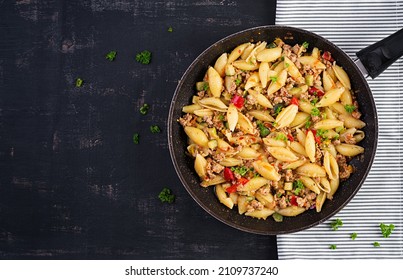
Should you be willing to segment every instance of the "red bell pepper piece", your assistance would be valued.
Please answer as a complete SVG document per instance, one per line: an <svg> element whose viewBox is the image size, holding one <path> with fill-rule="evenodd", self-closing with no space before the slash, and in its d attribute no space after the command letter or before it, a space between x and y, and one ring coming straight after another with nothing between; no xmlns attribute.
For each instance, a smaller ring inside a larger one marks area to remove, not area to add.
<svg viewBox="0 0 403 280"><path fill-rule="evenodd" d="M287 137L289 141L293 142L294 140L294 136L293 138L292 134L288 134Z"/></svg>
<svg viewBox="0 0 403 280"><path fill-rule="evenodd" d="M324 95L324 92L322 90L318 89L315 87L311 87L308 89L308 93L320 97Z"/></svg>
<svg viewBox="0 0 403 280"><path fill-rule="evenodd" d="M298 99L294 96L294 98L293 96L290 102L290 103L298 106L299 104L299 103Z"/></svg>
<svg viewBox="0 0 403 280"><path fill-rule="evenodd" d="M235 104L233 105L239 109L241 109L244 105L244 101L245 101L243 97L239 95L236 95L232 98L231 103Z"/></svg>
<svg viewBox="0 0 403 280"><path fill-rule="evenodd" d="M294 196L292 196L290 201L291 205L296 206L298 206L297 199L297 197L293 195Z"/></svg>
<svg viewBox="0 0 403 280"><path fill-rule="evenodd" d="M237 186L238 188L239 184L235 184L225 189L227 190L224 190L228 193L235 193L237 190Z"/></svg>
<svg viewBox="0 0 403 280"><path fill-rule="evenodd" d="M330 52L329 51L325 51L322 56L322 58L331 62L335 61L334 60L332 57Z"/></svg>
<svg viewBox="0 0 403 280"><path fill-rule="evenodd" d="M232 172L230 168L226 167L224 169L224 179L227 181L231 181L235 179L234 173Z"/></svg>
<svg viewBox="0 0 403 280"><path fill-rule="evenodd" d="M314 129L311 129L307 130L307 132L310 131L312 131L314 138L316 143L321 144L321 140L322 141L320 136L318 136L316 130Z"/></svg>
<svg viewBox="0 0 403 280"><path fill-rule="evenodd" d="M243 177L242 177L238 179L238 183L239 183L243 185L244 185L249 182L249 180Z"/></svg>

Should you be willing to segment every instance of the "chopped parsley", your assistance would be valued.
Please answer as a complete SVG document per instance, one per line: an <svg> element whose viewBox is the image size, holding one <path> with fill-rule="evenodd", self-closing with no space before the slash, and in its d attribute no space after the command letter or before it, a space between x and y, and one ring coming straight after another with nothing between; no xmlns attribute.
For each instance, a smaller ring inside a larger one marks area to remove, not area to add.
<svg viewBox="0 0 403 280"><path fill-rule="evenodd" d="M270 134L270 129L267 128L263 123L259 122L258 125L258 127L260 131L260 135L263 137L265 137Z"/></svg>
<svg viewBox="0 0 403 280"><path fill-rule="evenodd" d="M76 83L76 87L81 87L83 83L83 80L81 78L77 78L76 81L75 85Z"/></svg>
<svg viewBox="0 0 403 280"><path fill-rule="evenodd" d="M311 127L312 123L310 119L308 119L305 124L305 128L307 128L307 129Z"/></svg>
<svg viewBox="0 0 403 280"><path fill-rule="evenodd" d="M133 143L135 144L139 144L139 137L140 139L139 133L134 133L133 136Z"/></svg>
<svg viewBox="0 0 403 280"><path fill-rule="evenodd" d="M318 129L316 132L317 136L319 136L323 138L325 138L324 133L325 135L328 131L329 130L322 129Z"/></svg>
<svg viewBox="0 0 403 280"><path fill-rule="evenodd" d="M279 103L275 105L274 108L274 114L277 115L280 113L283 108L284 105L281 103Z"/></svg>
<svg viewBox="0 0 403 280"><path fill-rule="evenodd" d="M270 80L274 83L277 82L278 77L276 76L270 76Z"/></svg>
<svg viewBox="0 0 403 280"><path fill-rule="evenodd" d="M110 52L106 54L105 58L110 61L114 61L116 57L117 53L116 51L110 51Z"/></svg>
<svg viewBox="0 0 403 280"><path fill-rule="evenodd" d="M242 80L238 78L235 80L235 84L238 86L241 84Z"/></svg>
<svg viewBox="0 0 403 280"><path fill-rule="evenodd" d="M387 225L383 223L382 222L379 226L381 230L383 237L388 238L394 229L395 228L394 224Z"/></svg>
<svg viewBox="0 0 403 280"><path fill-rule="evenodd" d="M355 233L354 231L350 236L351 239L354 240L356 239L357 235L356 231Z"/></svg>
<svg viewBox="0 0 403 280"><path fill-rule="evenodd" d="M231 171L232 171L242 176L245 176L246 174L249 170L248 168L244 166L239 166L241 167L231 167Z"/></svg>
<svg viewBox="0 0 403 280"><path fill-rule="evenodd" d="M151 52L147 50L145 50L141 52L136 54L136 58L135 56L136 61L142 64L149 64L151 61Z"/></svg>
<svg viewBox="0 0 403 280"><path fill-rule="evenodd" d="M331 244L329 247L330 249L334 250L338 247L334 244Z"/></svg>
<svg viewBox="0 0 403 280"><path fill-rule="evenodd" d="M171 27L170 27L166 30L169 32L173 32L173 28Z"/></svg>
<svg viewBox="0 0 403 280"><path fill-rule="evenodd" d="M320 110L318 108L314 107L311 111L311 115L314 116L319 116L320 114Z"/></svg>
<svg viewBox="0 0 403 280"><path fill-rule="evenodd" d="M218 115L218 119L221 121L224 121L225 117L223 114L219 114L221 115Z"/></svg>
<svg viewBox="0 0 403 280"><path fill-rule="evenodd" d="M353 105L348 105L348 104L344 106L345 110L349 113L351 113L357 108Z"/></svg>
<svg viewBox="0 0 403 280"><path fill-rule="evenodd" d="M171 190L168 188L163 188L161 192L160 192L158 196L162 203L163 202L173 203L175 199L175 195L173 195Z"/></svg>
<svg viewBox="0 0 403 280"><path fill-rule="evenodd" d="M302 46L306 49L308 49L309 45L309 43L305 41L305 42L302 43Z"/></svg>
<svg viewBox="0 0 403 280"><path fill-rule="evenodd" d="M297 195L299 195L300 192L305 188L301 180L297 180L293 182L294 193Z"/></svg>
<svg viewBox="0 0 403 280"><path fill-rule="evenodd" d="M285 68L288 68L290 66L289 63L285 63Z"/></svg>
<svg viewBox="0 0 403 280"><path fill-rule="evenodd" d="M146 115L149 109L149 105L146 103L140 108L140 112L142 115Z"/></svg>
<svg viewBox="0 0 403 280"><path fill-rule="evenodd" d="M150 129L152 133L159 133L161 131L159 127L157 125L154 125L150 126Z"/></svg>
<svg viewBox="0 0 403 280"><path fill-rule="evenodd" d="M318 101L318 98L316 97L314 98L309 102L313 105L314 107Z"/></svg>
<svg viewBox="0 0 403 280"><path fill-rule="evenodd" d="M287 141L287 137L282 133L277 133L276 138L275 136L275 140L278 140Z"/></svg>
<svg viewBox="0 0 403 280"><path fill-rule="evenodd" d="M374 242L373 245L375 247L380 247L380 243L378 242Z"/></svg>
<svg viewBox="0 0 403 280"><path fill-rule="evenodd" d="M334 231L338 230L340 226L341 227L343 224L343 222L339 219L337 219L331 223L331 226Z"/></svg>
<svg viewBox="0 0 403 280"><path fill-rule="evenodd" d="M206 91L209 89L209 84L208 83L204 83L203 86L203 90Z"/></svg>

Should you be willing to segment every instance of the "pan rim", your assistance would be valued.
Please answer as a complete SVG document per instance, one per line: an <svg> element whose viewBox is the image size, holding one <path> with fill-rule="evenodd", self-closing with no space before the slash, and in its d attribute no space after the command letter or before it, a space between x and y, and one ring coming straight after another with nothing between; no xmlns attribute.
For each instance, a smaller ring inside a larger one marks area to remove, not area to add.
<svg viewBox="0 0 403 280"><path fill-rule="evenodd" d="M188 67L179 80L173 95L169 109L167 129L168 142L168 146L172 162L175 170L182 184L196 203L209 214L221 222L227 225L242 231L262 235L278 235L298 232L318 225L322 223L338 213L353 199L361 188L369 173L374 161L378 143L378 117L372 92L365 78L350 56L342 49L330 41L315 33L300 28L283 25L263 25L242 30L231 34L215 42L197 56ZM363 85L368 92L370 99L371 107L373 110L374 130L373 149L370 157L366 159L368 166L362 175L354 191L335 209L331 213L316 221L290 230L264 230L252 229L232 222L227 220L214 212L202 202L189 185L182 174L174 149L173 141L174 109L180 90L183 85L185 78L191 73L195 66L205 54L222 43L237 37L245 33L268 29L283 29L287 31L294 31L307 33L328 44L339 51L346 59L350 60L355 72L359 74L364 82Z"/></svg>

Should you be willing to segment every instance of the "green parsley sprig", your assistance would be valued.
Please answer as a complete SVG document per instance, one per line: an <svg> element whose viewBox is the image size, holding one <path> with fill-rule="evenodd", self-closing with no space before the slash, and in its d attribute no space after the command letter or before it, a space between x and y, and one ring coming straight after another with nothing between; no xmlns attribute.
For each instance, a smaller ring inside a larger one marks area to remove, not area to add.
<svg viewBox="0 0 403 280"><path fill-rule="evenodd" d="M162 131L160 129L159 126L156 125L152 125L151 127L150 125L150 131L153 133L158 133Z"/></svg>
<svg viewBox="0 0 403 280"><path fill-rule="evenodd" d="M80 78L77 78L76 81L75 85L77 86L75 87L81 87L84 81Z"/></svg>
<svg viewBox="0 0 403 280"><path fill-rule="evenodd" d="M331 222L331 228L335 231L339 229L343 224L343 223L341 219L337 218L335 221Z"/></svg>
<svg viewBox="0 0 403 280"><path fill-rule="evenodd" d="M142 107L139 109L141 110L139 110L142 115L146 115L149 109L149 105L146 103L144 103Z"/></svg>
<svg viewBox="0 0 403 280"><path fill-rule="evenodd" d="M175 199L175 196L170 189L165 187L166 188L163 188L161 192L160 192L158 196L161 201L162 202L173 203Z"/></svg>
<svg viewBox="0 0 403 280"><path fill-rule="evenodd" d="M387 225L383 223L382 222L379 226L381 230L383 237L388 238L394 229L395 228L394 224Z"/></svg>
<svg viewBox="0 0 403 280"><path fill-rule="evenodd" d="M116 51L110 51L110 52L106 54L105 58L110 61L114 61L116 57L117 53Z"/></svg>
<svg viewBox="0 0 403 280"><path fill-rule="evenodd" d="M150 51L146 50L143 51L139 53L137 53L135 58L137 62L147 65L148 64L152 61L151 60L152 55Z"/></svg>

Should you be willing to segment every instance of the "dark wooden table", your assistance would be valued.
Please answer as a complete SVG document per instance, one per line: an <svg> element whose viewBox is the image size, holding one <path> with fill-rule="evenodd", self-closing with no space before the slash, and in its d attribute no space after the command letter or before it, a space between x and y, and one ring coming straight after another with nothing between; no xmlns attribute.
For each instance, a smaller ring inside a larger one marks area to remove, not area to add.
<svg viewBox="0 0 403 280"><path fill-rule="evenodd" d="M209 45L231 33L254 26L274 24L275 14L275 1L262 0L248 1L211 0L147 1L112 1L0 0L0 259L277 259L276 238L245 233L223 224L211 217L195 203L181 184L174 170L167 147L166 124L170 102L178 80L193 60ZM176 196L174 204L160 203L158 195L163 187L170 187ZM148 66L135 62L135 54L143 50L152 51L152 61ZM118 51L114 62L105 59L105 54L112 50ZM139 109L144 102L151 106L147 115L140 114ZM149 128L152 124L161 127L161 134L152 134ZM140 145L133 144L132 137L135 132L140 133ZM75 87L75 80L79 77L85 81L81 87Z"/></svg>

